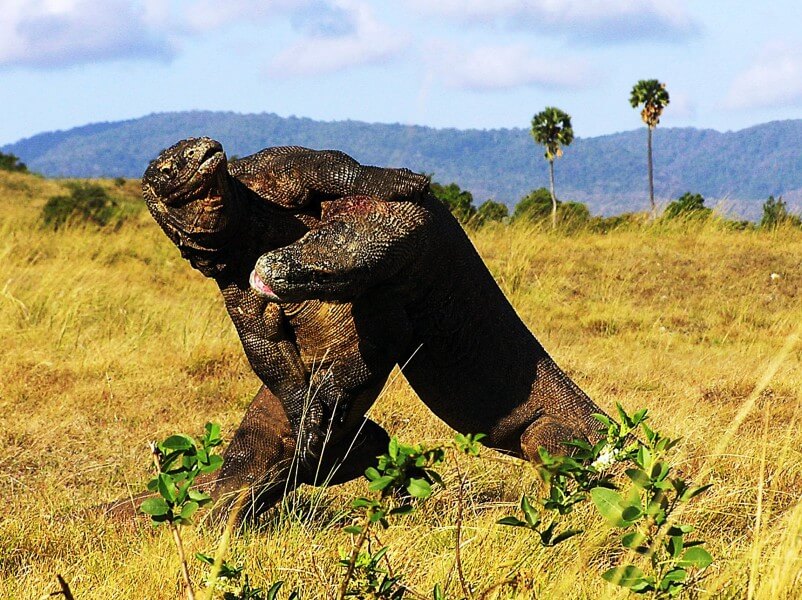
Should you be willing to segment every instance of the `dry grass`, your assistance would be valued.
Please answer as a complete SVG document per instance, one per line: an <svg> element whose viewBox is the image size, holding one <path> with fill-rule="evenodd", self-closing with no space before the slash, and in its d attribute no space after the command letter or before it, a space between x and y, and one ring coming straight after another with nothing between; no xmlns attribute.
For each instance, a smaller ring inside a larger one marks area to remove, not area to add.
<svg viewBox="0 0 802 600"><path fill-rule="evenodd" d="M83 511L98 502L141 490L149 474L146 441L176 431L199 432L206 420L219 420L229 438L257 386L213 284L192 271L145 214L116 232L77 228L55 233L38 229L37 212L48 196L63 191L59 182L0 172L0 523L0 598L43 598L56 590L55 573L64 574L78 600L122 598L178 598L179 572L167 532L119 527ZM708 469L715 488L692 506L685 518L696 525L716 559L700 597L796 598L802 596L802 434L799 429L802 382L802 346L791 338L802 320L802 232L789 230L770 233L729 232L712 225L565 236L500 227L478 231L473 240L520 314L552 354L603 407L649 408L658 429L683 438L677 461L688 474ZM529 466L489 453L464 465L469 474L463 555L468 580L481 590L506 576L519 557L532 553L513 586L499 587L499 598L625 598L598 574L617 559L615 540L590 509L574 517L588 532L552 550L540 550L527 536L493 524L520 496L538 485ZM344 507L366 487L357 482L323 491L304 489L281 517L234 539L232 551L258 584L282 578L309 598L330 597L340 574L338 550L348 548L349 536L341 531ZM422 510L381 535L397 571L406 573L409 586L429 597L435 583L445 584L448 597L458 597L460 587L453 572L456 486L450 485ZM405 441L437 441L450 436L400 379L386 390L371 415ZM188 551L210 551L218 541L216 532L200 528L186 532ZM117 190L108 182L111 193L137 195L135 182ZM761 391L754 389L774 363L776 371ZM451 464L444 471L452 485L456 476Z"/></svg>

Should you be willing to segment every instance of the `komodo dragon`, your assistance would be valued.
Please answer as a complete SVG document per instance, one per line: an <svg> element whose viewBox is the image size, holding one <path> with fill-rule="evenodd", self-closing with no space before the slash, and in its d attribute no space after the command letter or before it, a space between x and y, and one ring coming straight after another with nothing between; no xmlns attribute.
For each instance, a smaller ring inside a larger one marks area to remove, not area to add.
<svg viewBox="0 0 802 600"><path fill-rule="evenodd" d="M267 253L256 262L253 287L276 302L311 300L349 301L375 294L392 300L392 311L400 302L412 332L403 360L409 359L402 372L423 402L452 428L462 432L486 433L489 446L537 461L539 445L553 452L565 452L564 442L574 439L598 440L599 423L592 415L603 411L561 370L525 326L492 277L463 230L444 205L431 194L417 202L385 203L362 199L342 199L321 225L293 244ZM355 314L357 332L362 326Z"/></svg>
<svg viewBox="0 0 802 600"><path fill-rule="evenodd" d="M228 165L220 144L208 138L183 140L165 151L150 164L143 177L143 195L153 217L190 263L217 283L251 365L264 384L250 406L225 455L224 466L213 495L217 498L247 486L262 495L247 506L255 513L274 502L286 490L287 470L299 437L304 459L296 483L311 481L317 467L325 474L344 458L354 443L357 447L335 475L335 482L358 476L386 446L388 438L383 429L362 417L379 393L397 359L406 327L401 309L393 313L384 302L379 316L369 300L335 304L316 301L282 304L270 303L249 287L249 275L256 259L264 252L295 241L319 223L322 202L349 194L368 194L391 201L414 200L428 187L428 179L405 169L380 169L361 165L343 153L291 147L271 148ZM323 448L322 426L335 421L323 466L311 463ZM381 325L381 344L373 343ZM357 333L355 326L356 314L363 328Z"/></svg>

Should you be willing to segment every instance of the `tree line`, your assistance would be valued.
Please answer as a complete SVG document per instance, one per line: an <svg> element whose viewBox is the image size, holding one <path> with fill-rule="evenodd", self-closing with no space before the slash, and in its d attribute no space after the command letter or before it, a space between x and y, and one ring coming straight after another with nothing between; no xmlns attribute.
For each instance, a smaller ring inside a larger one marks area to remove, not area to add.
<svg viewBox="0 0 802 600"><path fill-rule="evenodd" d="M590 225L605 229L610 225L616 226L636 219L632 212L610 218L592 217L585 203L558 201L555 191L554 161L563 155L563 147L569 146L574 138L570 115L556 107L547 107L532 117L530 133L536 144L545 147L544 157L548 162L550 188L536 188L517 203L511 216L506 205L490 199L475 208L470 192L461 190L456 183L445 185L433 182L432 191L451 211L461 223L476 227L492 222L518 221L543 222L550 216L552 230L558 227L558 222L565 226ZM663 111L669 105L670 97L665 84L656 79L638 80L631 90L629 101L632 108L642 107L641 117L647 128L647 167L650 209L650 220L657 220L657 208L654 196L653 155L652 137ZM704 206L702 194L687 192L667 205L663 215L666 220L681 218L699 219L712 217L712 209ZM770 196L763 206L760 228L774 228L784 223L801 226L800 217L790 213L782 197ZM745 221L729 221L740 228L747 228L752 225Z"/></svg>

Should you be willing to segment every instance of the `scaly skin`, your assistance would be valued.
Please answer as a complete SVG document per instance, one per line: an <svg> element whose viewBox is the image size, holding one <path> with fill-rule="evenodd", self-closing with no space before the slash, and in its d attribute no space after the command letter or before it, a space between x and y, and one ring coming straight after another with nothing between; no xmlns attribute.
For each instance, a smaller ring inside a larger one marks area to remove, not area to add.
<svg viewBox="0 0 802 600"><path fill-rule="evenodd" d="M390 200L421 197L428 184L427 178L405 170L366 168L341 153L292 147L269 149L233 163L230 170L220 144L207 138L185 140L164 151L145 171L142 191L151 214L194 267L217 283L250 363L264 385L255 398L226 453L221 479L214 491L215 498L248 487L253 498L246 511L256 512L275 500L275 492L313 479L316 474L325 477L331 464L343 461L352 442L357 445L336 478L356 477L386 445L387 433L371 421L364 425L362 416L374 401L396 361L406 328L400 309L394 313L384 302L380 316L369 301L331 304L315 300L277 305L253 290L248 282L252 266L260 254L295 241L321 223L317 214L323 201L349 193L367 193ZM297 443L301 454L300 471L288 486L288 469ZM317 464L328 425L330 437L320 469ZM357 332L354 317L358 315L363 328ZM372 343L381 328L381 344ZM253 191L232 173L253 185Z"/></svg>
<svg viewBox="0 0 802 600"><path fill-rule="evenodd" d="M281 302L317 299L348 301L378 294L400 304L411 329L411 338L402 358L410 357L403 374L424 403L450 426L460 432L487 433L486 445L536 461L540 445L554 453L566 453L565 442L574 439L598 440L599 424L591 415L602 412L555 363L528 330L501 291L458 223L436 198L429 196L416 203L391 203L345 199L334 202L324 224L306 234L298 242L263 255L256 264L255 272ZM320 264L325 265L326 278L319 278ZM356 330L361 324L356 315ZM340 251L346 244L349 252Z"/></svg>

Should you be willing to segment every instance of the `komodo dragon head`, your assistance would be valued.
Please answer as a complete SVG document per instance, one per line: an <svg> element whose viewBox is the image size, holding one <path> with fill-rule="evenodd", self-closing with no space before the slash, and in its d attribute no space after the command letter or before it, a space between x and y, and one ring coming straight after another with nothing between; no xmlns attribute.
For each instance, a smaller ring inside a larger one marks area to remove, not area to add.
<svg viewBox="0 0 802 600"><path fill-rule="evenodd" d="M206 137L183 140L163 151L148 167L143 176L142 182L143 196L152 215L168 236L180 249L184 257L192 261L202 254L215 251L224 245L232 234L237 220L237 203L231 200L231 187L227 159L219 142Z"/></svg>

